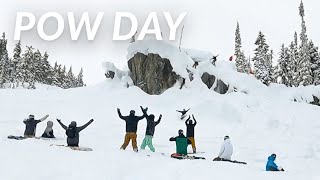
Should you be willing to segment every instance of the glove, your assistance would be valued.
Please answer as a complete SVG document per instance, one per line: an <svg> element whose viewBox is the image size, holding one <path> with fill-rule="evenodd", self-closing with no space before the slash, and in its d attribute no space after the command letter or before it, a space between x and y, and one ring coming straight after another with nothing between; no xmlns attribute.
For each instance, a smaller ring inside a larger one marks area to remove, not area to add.
<svg viewBox="0 0 320 180"><path fill-rule="evenodd" d="M162 117L161 113L159 118L163 118Z"/></svg>
<svg viewBox="0 0 320 180"><path fill-rule="evenodd" d="M95 120L93 119L91 119L90 122L91 123Z"/></svg>

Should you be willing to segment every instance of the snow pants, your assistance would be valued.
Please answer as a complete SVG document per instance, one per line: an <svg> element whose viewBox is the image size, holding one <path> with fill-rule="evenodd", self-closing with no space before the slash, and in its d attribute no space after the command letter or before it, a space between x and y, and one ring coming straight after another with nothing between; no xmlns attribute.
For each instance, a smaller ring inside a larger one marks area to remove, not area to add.
<svg viewBox="0 0 320 180"><path fill-rule="evenodd" d="M146 135L144 139L143 140L142 144L141 145L141 149L145 149L146 146L148 146L152 152L155 152L155 149L152 143L153 136L149 135Z"/></svg>
<svg viewBox="0 0 320 180"><path fill-rule="evenodd" d="M194 137L188 137L188 138L191 142L192 147L194 154L196 151L196 146Z"/></svg>
<svg viewBox="0 0 320 180"><path fill-rule="evenodd" d="M130 142L131 139L133 149L134 151L138 151L137 142L136 137L137 139L137 134L134 132L127 132L125 136L124 142L122 146L121 145L121 149L125 150L128 145Z"/></svg>

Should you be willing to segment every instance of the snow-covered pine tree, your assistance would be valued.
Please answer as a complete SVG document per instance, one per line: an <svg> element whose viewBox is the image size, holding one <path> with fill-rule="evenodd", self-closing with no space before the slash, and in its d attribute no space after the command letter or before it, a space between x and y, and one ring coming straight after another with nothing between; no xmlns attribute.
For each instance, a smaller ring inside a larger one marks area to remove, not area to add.
<svg viewBox="0 0 320 180"><path fill-rule="evenodd" d="M247 73L247 62L243 51L241 50L242 46L240 31L239 22L237 22L237 25L235 33L235 50L234 54L236 58L236 63L237 71L243 73Z"/></svg>
<svg viewBox="0 0 320 180"><path fill-rule="evenodd" d="M299 86L298 77L299 79L299 73L297 69L298 59L299 59L298 44L298 39L297 34L295 31L294 37L294 41L292 42L291 43L289 47L289 56L290 54L288 65L288 86L292 87L295 86Z"/></svg>
<svg viewBox="0 0 320 180"><path fill-rule="evenodd" d="M12 61L13 67L13 84L14 82L13 88L18 87L19 85L19 79L21 79L21 75L19 67L21 63L22 60L21 55L22 50L21 47L21 41L18 41L18 42L15 46L13 53L13 57Z"/></svg>
<svg viewBox="0 0 320 180"><path fill-rule="evenodd" d="M303 2L301 1L299 8L299 14L301 18L301 30L300 37L301 43L299 49L299 56L297 64L298 75L297 82L300 85L304 85L304 86L313 84L313 78L311 72L310 52L308 42L307 31L305 22L304 17L305 15Z"/></svg>
<svg viewBox="0 0 320 180"><path fill-rule="evenodd" d="M85 86L83 79L83 70L82 67L78 75L77 80L77 87L81 87Z"/></svg>
<svg viewBox="0 0 320 180"><path fill-rule="evenodd" d="M22 73L24 77L23 78L23 85L25 82L28 83L28 88L33 89L35 88L35 77L34 68L35 70L34 63L34 48L31 46L27 46L27 49L23 55L23 60Z"/></svg>
<svg viewBox="0 0 320 180"><path fill-rule="evenodd" d="M59 70L60 72L58 64L56 61L55 63L52 74L53 74L52 79L52 85L59 87L62 85L59 83Z"/></svg>
<svg viewBox="0 0 320 180"><path fill-rule="evenodd" d="M70 66L67 76L68 84L68 88L72 88L76 87L74 74L73 74L72 70L72 66Z"/></svg>
<svg viewBox="0 0 320 180"><path fill-rule="evenodd" d="M10 65L7 48L7 40L5 36L5 33L3 33L2 38L0 40L0 88L4 88L4 84L9 81L10 77L10 73L9 68L10 70Z"/></svg>
<svg viewBox="0 0 320 180"><path fill-rule="evenodd" d="M43 78L42 71L42 56L40 51L38 49L35 53L34 51L34 58L32 63L33 65L32 64L33 67L33 71L32 69L34 76L34 82L42 83Z"/></svg>
<svg viewBox="0 0 320 180"><path fill-rule="evenodd" d="M317 48L311 40L309 43L310 63L311 61L311 72L313 79L313 84L315 85L319 85L320 83L319 81L320 77L319 64L320 66L320 59L318 50L318 46Z"/></svg>
<svg viewBox="0 0 320 180"><path fill-rule="evenodd" d="M49 56L47 52L45 52L43 56L41 58L42 65L41 68L42 78L41 82L45 84L52 85L53 79L53 70L48 60Z"/></svg>
<svg viewBox="0 0 320 180"><path fill-rule="evenodd" d="M284 84L287 86L289 85L289 77L288 79L289 74L289 70L288 65L290 57L289 53L289 49L283 44L282 44L280 53L279 54L278 64L275 69L274 75L274 79L275 77L277 83Z"/></svg>
<svg viewBox="0 0 320 180"><path fill-rule="evenodd" d="M267 85L271 82L270 71L270 69L268 69L268 63L270 60L269 47L266 42L266 40L264 34L260 31L257 38L255 42L255 45L257 45L257 48L253 51L255 51L255 56L253 57L254 67L254 73L255 77L261 81L263 83Z"/></svg>

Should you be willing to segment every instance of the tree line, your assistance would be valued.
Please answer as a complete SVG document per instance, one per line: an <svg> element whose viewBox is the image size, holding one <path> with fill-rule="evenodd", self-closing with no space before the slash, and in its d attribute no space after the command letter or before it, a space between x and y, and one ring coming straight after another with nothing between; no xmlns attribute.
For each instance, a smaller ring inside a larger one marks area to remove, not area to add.
<svg viewBox="0 0 320 180"><path fill-rule="evenodd" d="M289 46L282 44L277 61L277 65L273 66L274 57L274 53L267 44L265 35L260 31L255 42L256 48L254 51L254 57L251 59L246 57L242 49L240 31L239 24L238 22L235 34L235 51L237 71L244 73L251 73L264 84L268 85L271 83L276 83L283 84L289 87L294 87L312 85L320 85L320 54L317 46L315 46L312 40L308 39L305 18L304 6L302 0L299 7L299 14L301 18L301 30L299 38L297 32L294 33L294 38ZM253 67L250 66L253 62Z"/></svg>
<svg viewBox="0 0 320 180"><path fill-rule="evenodd" d="M63 88L65 89L70 88L81 87L85 86L83 79L83 72L82 67L77 77L72 70L72 66L69 68L68 73L65 65L58 64L57 61L52 67L48 60L49 56L47 52L42 54L38 49L36 50L31 46L26 46L26 50L22 53L21 43L20 41L16 44L14 49L12 58L9 57L7 49L7 40L4 32L0 41L0 88L14 88L21 87L31 89L36 89L36 83L51 85Z"/></svg>

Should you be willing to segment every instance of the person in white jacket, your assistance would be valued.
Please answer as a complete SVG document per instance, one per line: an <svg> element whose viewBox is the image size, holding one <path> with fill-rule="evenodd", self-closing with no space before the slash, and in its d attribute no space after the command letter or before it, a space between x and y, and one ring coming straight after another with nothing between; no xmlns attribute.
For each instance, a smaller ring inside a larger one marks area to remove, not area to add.
<svg viewBox="0 0 320 180"><path fill-rule="evenodd" d="M225 136L224 139L224 141L221 147L218 157L215 159L223 160L227 160L231 161L231 157L233 153L233 145L231 143L230 138L229 136Z"/></svg>

